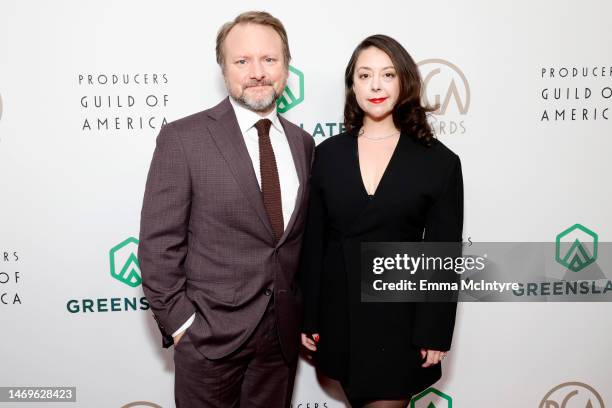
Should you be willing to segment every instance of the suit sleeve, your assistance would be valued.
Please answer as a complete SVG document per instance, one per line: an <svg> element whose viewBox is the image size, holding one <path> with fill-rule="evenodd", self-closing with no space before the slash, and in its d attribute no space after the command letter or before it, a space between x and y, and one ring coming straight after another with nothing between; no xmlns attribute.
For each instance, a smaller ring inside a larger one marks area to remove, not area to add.
<svg viewBox="0 0 612 408"><path fill-rule="evenodd" d="M307 216L300 262L299 282L303 296L303 317L302 332L310 334L318 332L318 322L320 298L320 285L326 237L327 215L323 199L320 183L321 164L317 154L315 154L310 180L310 189Z"/></svg>
<svg viewBox="0 0 612 408"><path fill-rule="evenodd" d="M147 179L141 215L141 222L138 255L142 278L143 289L164 338L164 347L169 340L168 337L184 324L195 312L195 308L185 292L186 276L184 266L187 250L187 235L191 203L191 183L189 169L181 142L174 127L170 124L162 128L158 137Z"/></svg>
<svg viewBox="0 0 612 408"><path fill-rule="evenodd" d="M454 160L441 192L430 208L427 214L424 241L429 242L457 243L450 246L444 251L452 251L452 257L461 256L461 249L463 218L463 184L460 160L457 156L453 156ZM456 310L456 301L431 301L422 303L416 303L415 324L413 335L413 342L416 346L436 350L446 351L450 349L454 329ZM457 280L457 275L452 271L442 271L444 281Z"/></svg>

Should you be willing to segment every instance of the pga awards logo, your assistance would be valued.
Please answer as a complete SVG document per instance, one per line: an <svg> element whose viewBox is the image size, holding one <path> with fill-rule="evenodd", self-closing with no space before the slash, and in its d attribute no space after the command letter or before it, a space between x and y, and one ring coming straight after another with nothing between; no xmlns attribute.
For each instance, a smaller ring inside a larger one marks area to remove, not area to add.
<svg viewBox="0 0 612 408"><path fill-rule="evenodd" d="M163 407L155 403L148 401L135 401L124 405L120 408L161 408Z"/></svg>
<svg viewBox="0 0 612 408"><path fill-rule="evenodd" d="M567 382L558 385L548 391L541 401L538 408L605 408L604 402L600 394L590 385L580 382Z"/></svg>
<svg viewBox="0 0 612 408"><path fill-rule="evenodd" d="M465 74L458 66L451 62L443 59L427 59L418 63L423 83L422 98L424 105L437 108L430 116L430 124L436 136L459 134L465 134L467 130L466 117L469 111L471 102L471 93L469 83Z"/></svg>

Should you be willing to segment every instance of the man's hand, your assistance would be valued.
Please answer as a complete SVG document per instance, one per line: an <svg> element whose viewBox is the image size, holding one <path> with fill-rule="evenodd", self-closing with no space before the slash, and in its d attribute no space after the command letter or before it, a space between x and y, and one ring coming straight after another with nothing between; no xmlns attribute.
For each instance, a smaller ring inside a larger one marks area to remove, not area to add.
<svg viewBox="0 0 612 408"><path fill-rule="evenodd" d="M182 332L173 337L174 345L175 346L176 346L183 336L185 334L186 330Z"/></svg>

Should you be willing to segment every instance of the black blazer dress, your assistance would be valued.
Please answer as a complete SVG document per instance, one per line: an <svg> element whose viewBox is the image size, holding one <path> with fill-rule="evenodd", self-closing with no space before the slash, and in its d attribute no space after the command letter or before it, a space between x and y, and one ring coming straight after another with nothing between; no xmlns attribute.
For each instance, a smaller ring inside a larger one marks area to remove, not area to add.
<svg viewBox="0 0 612 408"><path fill-rule="evenodd" d="M360 303L360 243L365 242L414 242L423 241L458 242L462 241L463 209L463 183L459 157L437 140L429 147L424 146L408 134L402 133L375 193L371 197L365 190L360 171L356 137L350 133L344 133L325 140L317 146L312 170L308 213L301 258L300 282L304 301L303 333L320 333L320 340L314 354L317 367L326 375L340 381L350 399L406 399L433 384L441 377L441 364L422 369L421 347L445 351L450 349L455 319L456 303Z"/></svg>

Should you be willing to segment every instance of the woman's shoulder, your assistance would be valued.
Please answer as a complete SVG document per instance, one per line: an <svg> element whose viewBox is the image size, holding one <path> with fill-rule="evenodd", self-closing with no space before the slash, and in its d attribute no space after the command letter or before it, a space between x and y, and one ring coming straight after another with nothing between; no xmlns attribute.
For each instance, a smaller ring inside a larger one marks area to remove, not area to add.
<svg viewBox="0 0 612 408"><path fill-rule="evenodd" d="M438 139L433 139L430 146L425 146L418 140L412 137L407 137L410 141L411 147L416 150L419 154L428 157L426 158L439 164L448 163L454 163L459 161L459 156L454 152L451 149Z"/></svg>
<svg viewBox="0 0 612 408"><path fill-rule="evenodd" d="M315 157L318 155L322 155L335 154L339 152L344 151L354 145L353 136L348 132L344 132L333 136L328 137L321 142L316 146Z"/></svg>

